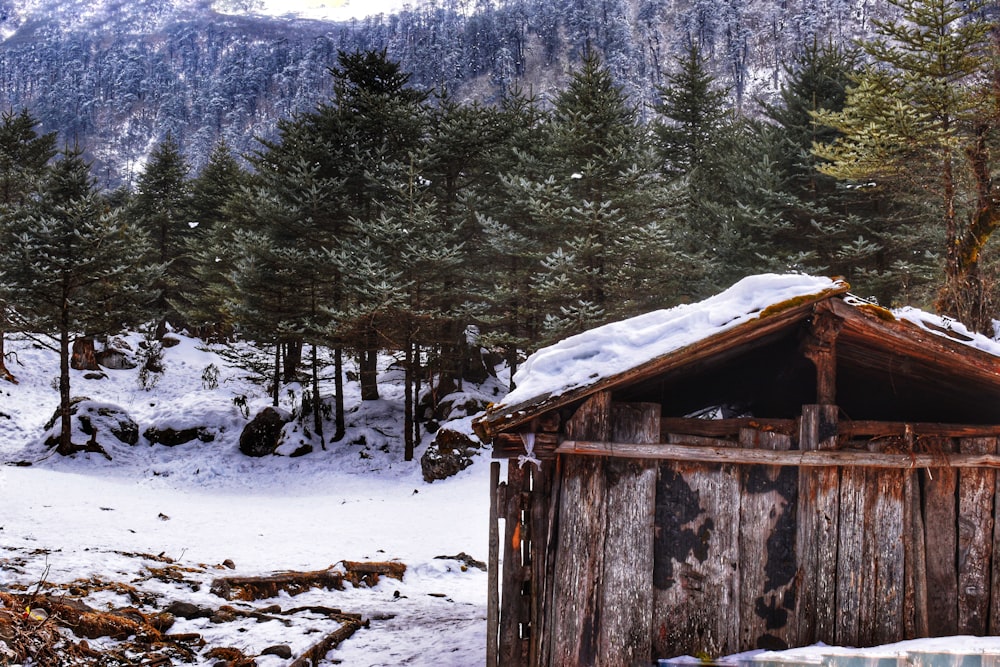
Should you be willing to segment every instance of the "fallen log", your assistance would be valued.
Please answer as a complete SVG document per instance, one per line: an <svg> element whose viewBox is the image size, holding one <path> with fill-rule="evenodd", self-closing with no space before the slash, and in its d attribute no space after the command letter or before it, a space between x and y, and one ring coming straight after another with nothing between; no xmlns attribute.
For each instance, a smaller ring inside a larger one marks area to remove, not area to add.
<svg viewBox="0 0 1000 667"><path fill-rule="evenodd" d="M329 590L344 590L344 573L332 569L307 572L288 572L271 575L247 577L220 577L211 582L210 593L227 600L251 601L276 597L281 591L293 596L314 588L323 588Z"/></svg>
<svg viewBox="0 0 1000 667"><path fill-rule="evenodd" d="M328 635L301 654L298 658L288 665L288 667L317 667L324 658L328 652L350 637L359 629L369 627L369 622L351 619L345 619L344 624L334 632Z"/></svg>
<svg viewBox="0 0 1000 667"><path fill-rule="evenodd" d="M356 587L363 584L370 587L377 584L381 576L402 580L406 569L406 564L393 561L365 562L341 561L338 565L324 570L297 572L283 572L269 575L242 577L221 577L213 580L210 589L212 593L227 600L251 601L275 597L281 591L293 596L314 588L323 588L329 590L343 590L345 580Z"/></svg>

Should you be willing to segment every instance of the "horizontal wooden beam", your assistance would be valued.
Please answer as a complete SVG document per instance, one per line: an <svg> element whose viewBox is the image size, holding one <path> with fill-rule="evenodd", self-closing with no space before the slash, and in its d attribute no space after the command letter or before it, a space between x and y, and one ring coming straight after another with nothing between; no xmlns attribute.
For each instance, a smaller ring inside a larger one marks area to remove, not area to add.
<svg viewBox="0 0 1000 667"><path fill-rule="evenodd" d="M672 460L700 463L751 464L808 467L844 466L903 469L924 468L1000 468L1000 455L991 454L927 453L903 454L838 450L799 451L795 450L782 451L678 444L645 444L581 441L564 441L556 450L557 454Z"/></svg>
<svg viewBox="0 0 1000 667"><path fill-rule="evenodd" d="M849 437L860 436L870 436L883 437L912 435L916 437L1000 437L1000 424L977 425L969 424L887 422L874 420L842 420L838 422L838 434ZM715 437L738 434L741 429L748 428L794 435L798 433L798 419L773 419L744 417L725 419L670 418L661 419L661 434L670 434Z"/></svg>

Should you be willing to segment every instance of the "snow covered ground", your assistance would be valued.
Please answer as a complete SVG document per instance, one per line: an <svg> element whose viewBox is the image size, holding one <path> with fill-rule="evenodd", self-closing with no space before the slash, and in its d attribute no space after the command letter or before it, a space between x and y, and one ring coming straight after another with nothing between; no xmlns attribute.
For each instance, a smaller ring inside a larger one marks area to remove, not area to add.
<svg viewBox="0 0 1000 667"><path fill-rule="evenodd" d="M24 339L7 335L8 366L21 382L0 384L0 462L31 462L31 467L0 466L0 591L39 584L57 586L85 580L126 582L148 600L145 612L180 600L212 609L228 604L247 610L277 605L284 609L319 605L362 615L372 622L329 655L332 665L479 665L485 661L486 573L459 560L438 557L466 554L482 562L487 559L488 467L486 460L447 480L425 484L417 461L403 463L396 386L383 383L383 401L363 406L351 396L348 438L304 457L249 458L238 451L238 438L246 419L233 398L246 396L251 415L269 402L265 392L196 341L179 335L180 344L164 351L165 371L150 392L140 388L137 370L108 370L104 379L84 379L84 373L73 371L73 394L124 409L141 428L205 426L215 437L211 442L194 441L174 447L148 444L144 438L131 447L99 432L101 442L113 460L89 452L63 459L42 445L45 424L58 405L53 383L58 367L55 355ZM211 580L218 576L261 575L283 570L321 570L343 561L400 561L408 567L402 582L385 577L375 586L334 591L319 590L245 605L227 602L209 592ZM252 656L269 646L286 643L297 654L337 627L325 619L305 613L292 624L246 622L218 624L205 619L179 620L170 633L200 633L213 646L235 647ZM129 597L94 584L80 587L89 606L102 609L135 606ZM212 363L220 370L219 387L206 389L201 375ZM293 386L281 406L293 410L299 399ZM184 577L174 582L161 571L167 562ZM260 666L287 664L277 657L262 656ZM132 336L127 343L137 350L140 337ZM229 559L235 570L220 565Z"/></svg>

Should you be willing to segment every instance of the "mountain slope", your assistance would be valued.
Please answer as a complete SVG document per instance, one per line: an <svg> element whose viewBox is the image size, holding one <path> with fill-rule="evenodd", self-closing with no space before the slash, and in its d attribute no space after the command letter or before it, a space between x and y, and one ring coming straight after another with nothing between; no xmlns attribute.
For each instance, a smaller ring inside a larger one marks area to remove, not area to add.
<svg viewBox="0 0 1000 667"><path fill-rule="evenodd" d="M773 92L793 55L814 39L842 42L864 32L881 4L870 0L766 0L754 3L730 0L437 0L392 14L335 22L261 14L269 5L262 0L181 0L87 3L82 0L0 0L0 104L6 108L28 108L48 130L58 130L63 141L82 143L90 152L100 177L110 186L132 183L151 147L169 133L179 140L194 168L203 164L215 143L222 138L241 154L257 148L255 137L272 138L277 119L310 109L329 96L329 69L340 50L385 49L422 88L446 87L458 99L492 100L516 82L544 98L560 88L586 48L599 51L626 92L647 111L656 98L656 88L687 43L694 41L708 54L715 74L730 88L735 104L748 104L754 95Z"/></svg>

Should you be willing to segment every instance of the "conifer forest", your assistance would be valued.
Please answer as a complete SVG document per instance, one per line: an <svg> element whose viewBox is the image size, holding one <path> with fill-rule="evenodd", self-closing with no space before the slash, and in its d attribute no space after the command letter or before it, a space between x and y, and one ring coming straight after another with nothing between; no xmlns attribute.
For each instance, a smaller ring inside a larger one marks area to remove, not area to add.
<svg viewBox="0 0 1000 667"><path fill-rule="evenodd" d="M4 99L0 133L0 330L42 334L62 351L65 374L82 347L127 327L184 328L210 340L254 340L271 356L243 361L264 378L309 377L319 409L320 369L332 365L338 386L348 358L356 360L365 398L377 398L375 355L385 350L398 354L409 388L455 386L486 371L482 350L515 366L526 352L601 323L710 296L750 273L798 271L846 278L856 294L889 306L910 304L940 311L990 335L998 312L997 254L991 236L1000 223L993 164L1000 120L1000 41L995 4L956 0L822 1L748 4L729 0L561 2L438 2L327 32L303 23L294 42L273 26L248 40L236 18L207 30L179 18L147 41L128 41L126 29L79 39L68 29L22 26L0 54Z"/></svg>

